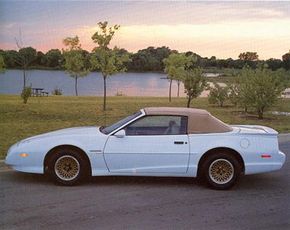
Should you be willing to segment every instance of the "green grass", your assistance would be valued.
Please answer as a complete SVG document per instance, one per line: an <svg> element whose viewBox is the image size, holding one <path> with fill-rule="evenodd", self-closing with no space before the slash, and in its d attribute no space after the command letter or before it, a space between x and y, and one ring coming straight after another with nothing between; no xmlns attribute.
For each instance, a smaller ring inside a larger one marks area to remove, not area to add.
<svg viewBox="0 0 290 230"><path fill-rule="evenodd" d="M115 121L144 107L153 106L173 106L182 107L186 105L186 98L173 98L173 102L169 103L167 98L145 97L108 97L107 102L108 110L104 113L102 110L102 97L84 97L62 96L54 96L34 98L29 99L28 104L24 105L19 96L14 96L0 95L0 158L3 159L6 155L9 146L22 139L45 132L70 127L92 125L107 125ZM220 119L227 123L234 124L257 124L269 126L274 128L281 132L290 132L290 117L284 116L278 116L267 113L264 120L258 120L255 115L249 115L245 116L240 109L227 105L223 108L215 106L209 105L206 98L199 98L192 101L191 107L206 109ZM290 99L285 99L280 101L276 107L272 108L273 111L279 111L290 112Z"/></svg>

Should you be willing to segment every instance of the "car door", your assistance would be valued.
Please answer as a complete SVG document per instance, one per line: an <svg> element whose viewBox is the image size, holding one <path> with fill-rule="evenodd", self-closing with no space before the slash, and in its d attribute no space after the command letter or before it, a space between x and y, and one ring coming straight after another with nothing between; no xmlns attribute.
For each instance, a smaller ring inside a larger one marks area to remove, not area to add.
<svg viewBox="0 0 290 230"><path fill-rule="evenodd" d="M109 171L114 173L137 174L148 174L152 173L161 174L172 174L186 173L188 167L189 155L189 145L187 131L187 116L145 116L130 124L124 128L125 132L125 136L113 135L109 137L104 150L104 155Z"/></svg>

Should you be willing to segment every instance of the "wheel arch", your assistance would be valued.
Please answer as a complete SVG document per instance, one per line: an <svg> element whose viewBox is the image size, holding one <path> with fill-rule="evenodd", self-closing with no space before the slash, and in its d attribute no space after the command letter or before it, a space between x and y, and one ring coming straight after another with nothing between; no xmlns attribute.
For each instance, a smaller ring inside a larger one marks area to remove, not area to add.
<svg viewBox="0 0 290 230"><path fill-rule="evenodd" d="M225 147L218 147L209 150L203 154L198 163L197 177L201 176L202 170L202 166L205 161L210 154L212 154L220 152L225 152L229 154L231 154L237 159L241 166L241 171L243 174L245 170L245 166L244 161L240 153L235 150L231 148Z"/></svg>
<svg viewBox="0 0 290 230"><path fill-rule="evenodd" d="M83 156L85 161L86 161L88 167L87 172L90 176L92 174L91 163L88 156L84 150L76 146L72 145L58 145L49 150L46 154L44 159L44 163L43 165L44 169L44 173L48 173L49 171L49 163L53 155L54 154L59 150L64 148L68 148L73 149L77 151Z"/></svg>

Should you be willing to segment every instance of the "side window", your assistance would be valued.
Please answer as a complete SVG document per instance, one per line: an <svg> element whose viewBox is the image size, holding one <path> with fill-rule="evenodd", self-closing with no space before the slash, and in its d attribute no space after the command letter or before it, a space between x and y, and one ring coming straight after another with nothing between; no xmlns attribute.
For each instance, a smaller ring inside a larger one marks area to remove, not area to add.
<svg viewBox="0 0 290 230"><path fill-rule="evenodd" d="M130 136L131 135L177 135L186 134L187 132L187 117L185 116L163 116L165 115L159 116L148 116L141 118L138 120L129 125L125 128L126 134L126 135Z"/></svg>

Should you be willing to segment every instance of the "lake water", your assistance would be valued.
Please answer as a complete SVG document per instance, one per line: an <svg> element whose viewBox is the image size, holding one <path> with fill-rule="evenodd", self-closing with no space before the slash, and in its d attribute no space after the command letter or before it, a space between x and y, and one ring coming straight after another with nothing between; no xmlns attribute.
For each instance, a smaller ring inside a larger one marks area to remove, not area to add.
<svg viewBox="0 0 290 230"><path fill-rule="evenodd" d="M169 82L166 78L166 74L154 73L122 73L111 76L107 79L107 95L114 96L118 93L128 96L150 96L167 97L168 95ZM32 70L27 71L27 85L30 85L34 88L44 88L44 90L50 93L56 88L60 88L64 95L75 95L74 86L74 79L69 76L66 72L62 71ZM0 73L0 94L20 94L23 86L23 72L20 70L6 70L6 73ZM78 92L80 96L103 96L103 79L101 74L94 72L83 78L79 78L78 83ZM173 81L172 88L172 96L177 96L177 83ZM180 84L180 96L185 97L183 84Z"/></svg>

